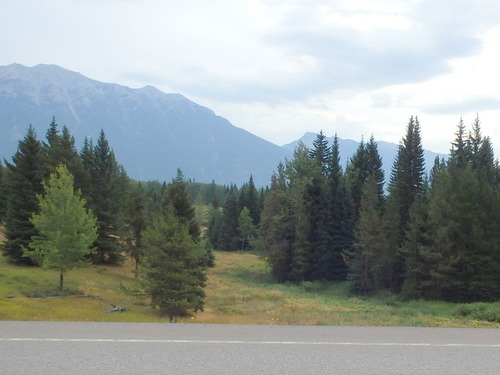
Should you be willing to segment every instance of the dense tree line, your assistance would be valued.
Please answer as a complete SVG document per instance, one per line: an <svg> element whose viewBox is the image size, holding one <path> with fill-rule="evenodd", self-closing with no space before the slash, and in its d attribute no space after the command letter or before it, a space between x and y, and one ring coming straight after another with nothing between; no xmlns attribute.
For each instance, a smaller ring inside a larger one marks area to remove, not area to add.
<svg viewBox="0 0 500 375"><path fill-rule="evenodd" d="M124 169L117 161L103 130L94 146L92 139L85 139L80 151L76 150L75 141L65 125L60 132L54 118L48 129L44 142L38 139L33 127L29 127L11 161L4 161L5 167L0 163L0 220L3 225L6 239L2 247L4 255L12 262L23 265L38 265L60 271L60 286L63 286L63 275L68 269L89 262L96 264L120 264L128 253L135 261L137 274L142 282L143 290L161 312L173 317L203 308L205 269L213 260L200 245L200 227L195 217L195 211L186 181L180 169L171 183L139 183L129 179ZM154 277L162 273L170 274L164 282ZM205 190L215 187L207 184Z"/></svg>
<svg viewBox="0 0 500 375"><path fill-rule="evenodd" d="M252 242L257 238L257 229L260 223L264 199L266 192L262 187L259 191L253 181L253 177L250 176L249 181L238 189L234 184L225 188L225 194L220 197L216 195L215 190L211 201L211 210L209 214L205 236L207 241L208 248L214 248L225 251L238 250L244 250L252 247Z"/></svg>
<svg viewBox="0 0 500 375"><path fill-rule="evenodd" d="M213 249L227 251L257 249L268 260L272 274L278 282L327 281L348 281L356 293L369 294L385 289L412 298L432 298L457 301L496 300L500 295L500 166L495 160L490 138L481 135L479 118L475 120L469 133L460 119L449 155L445 160L437 159L429 175L425 174L419 119L411 117L387 182L374 137L362 142L343 170L340 162L338 137L329 145L321 131L310 149L300 143L291 159L279 164L268 188L256 188L252 176L242 187L198 183L185 179L180 169L170 183L132 181L117 160L102 130L94 146L93 139L85 139L81 151L76 149L74 140L66 126L60 132L54 119L50 125L44 141L39 141L33 128L29 127L12 160L0 164L0 217L6 237L2 252L12 261L19 264L44 264L36 256L28 257L29 249L44 254L44 249L32 241L42 239L38 222L46 193L44 187L63 183L51 179L66 175L56 169L64 166L77 196L96 223L96 237L87 251L79 248L87 261L97 264L119 264L127 253L135 262L137 276L155 308L174 319L179 314L203 309L204 269L214 263ZM69 264L57 267L63 273ZM201 221L197 209L205 212Z"/></svg>
<svg viewBox="0 0 500 375"><path fill-rule="evenodd" d="M337 137L330 148L321 132L310 151L302 144L296 148L293 159L278 166L265 201L261 219L259 243L269 262L273 275L278 281L349 280L355 291L364 295L385 289L412 298L434 298L457 301L497 300L500 296L500 167L494 157L490 139L481 135L479 119L475 120L468 135L461 120L447 160L437 160L429 176L425 175L423 151L418 119L411 117L407 126L385 192L382 165L373 136L367 143L362 141L357 151L350 160L344 173L339 162Z"/></svg>

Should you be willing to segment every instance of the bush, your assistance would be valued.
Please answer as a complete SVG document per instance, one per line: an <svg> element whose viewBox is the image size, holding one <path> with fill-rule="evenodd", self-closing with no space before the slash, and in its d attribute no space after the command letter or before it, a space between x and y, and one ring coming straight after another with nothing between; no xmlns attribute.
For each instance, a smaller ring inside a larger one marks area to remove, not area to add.
<svg viewBox="0 0 500 375"><path fill-rule="evenodd" d="M500 303L472 303L468 304L463 304L458 307L457 315L462 316L469 317L473 319L486 321L490 322L499 323L500 321Z"/></svg>

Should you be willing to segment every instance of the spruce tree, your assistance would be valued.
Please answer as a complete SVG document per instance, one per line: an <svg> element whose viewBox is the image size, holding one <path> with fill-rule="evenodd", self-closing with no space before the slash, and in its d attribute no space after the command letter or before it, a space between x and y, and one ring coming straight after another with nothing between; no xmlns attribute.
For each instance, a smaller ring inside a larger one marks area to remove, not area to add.
<svg viewBox="0 0 500 375"><path fill-rule="evenodd" d="M223 214L221 208L217 207L212 207L211 211L210 211L207 225L207 229L205 235L209 247L213 249L220 249L220 242L219 237L221 233L221 227Z"/></svg>
<svg viewBox="0 0 500 375"><path fill-rule="evenodd" d="M6 202L5 183L5 169L1 161L0 162L0 224L2 224L5 216L6 208Z"/></svg>
<svg viewBox="0 0 500 375"><path fill-rule="evenodd" d="M277 172L273 174L271 181L271 186L266 198L264 204L259 231L259 238L261 242L261 247L271 268L271 272L274 278L279 282L283 282L290 279L290 272L292 264L292 247L294 240L294 218L292 210L292 202L288 193L284 166L281 162L277 167Z"/></svg>
<svg viewBox="0 0 500 375"><path fill-rule="evenodd" d="M12 158L12 163L6 163L8 171L5 182L6 210L4 221L6 241L3 245L3 250L10 260L16 263L23 264L33 264L31 259L23 257L23 248L27 247L30 242L32 237L38 234L30 219L33 213L37 213L39 210L37 195L43 192L42 182L46 170L43 151L41 142L37 139L36 134L32 126L30 126L27 131L25 137L19 142L17 151Z"/></svg>
<svg viewBox="0 0 500 375"><path fill-rule="evenodd" d="M424 181L424 171L425 167L418 119L411 117L407 126L406 134L398 150L397 156L392 168L391 177L388 189L389 194L387 200L385 215L389 241L388 247L383 255L386 281L384 286L395 291L400 291L403 281L405 259L400 251L404 238L404 232L409 221L410 208L423 191Z"/></svg>
<svg viewBox="0 0 500 375"><path fill-rule="evenodd" d="M145 271L143 275L143 286L146 294L150 299L151 305L161 313L168 316L171 322L175 322L177 317L186 315L192 312L203 311L205 294L203 289L206 281L205 268L202 260L203 254L191 236L187 227L174 213L172 205L164 214L154 221L152 225L145 231L143 241L147 256L145 260Z"/></svg>
<svg viewBox="0 0 500 375"><path fill-rule="evenodd" d="M239 243L238 220L240 213L238 202L238 191L235 185L231 186L231 187L224 204L220 228L219 241L219 249L225 251L230 251L238 249Z"/></svg>
<svg viewBox="0 0 500 375"><path fill-rule="evenodd" d="M252 219L254 225L258 225L260 221L261 209L258 193L253 180L253 176L251 175L248 182L241 187L238 201L240 210L247 206L250 216Z"/></svg>
<svg viewBox="0 0 500 375"><path fill-rule="evenodd" d="M319 241L324 239L316 236L324 227L312 227L316 222L317 216L312 217L311 207L309 205L312 200L311 192L315 193L315 180L318 181L321 170L316 159L310 157L311 153L307 147L300 143L295 149L293 159L286 164L286 177L288 181L287 192L291 210L290 209L291 220L287 222L289 233L284 233L285 237L289 237L291 243L290 266L290 271L287 280L296 282L313 279L315 276L314 268L318 252L314 247L312 241Z"/></svg>
<svg viewBox="0 0 500 375"><path fill-rule="evenodd" d="M46 269L53 269L59 271L59 288L63 289L64 274L70 269L83 266L88 262L86 255L90 253L91 247L97 236L96 220L91 212L85 208L85 201L81 199L79 192L74 190L74 179L65 166L61 164L50 177L47 183L44 183L44 195L37 195L41 211L32 215L31 222L37 231L37 235L33 236L28 248L23 248L24 256L29 257Z"/></svg>
<svg viewBox="0 0 500 375"><path fill-rule="evenodd" d="M469 161L470 157L468 150L467 141L465 131L465 126L461 117L457 126L456 137L452 143L452 147L450 151L450 155L448 161L448 165L458 168L465 168Z"/></svg>
<svg viewBox="0 0 500 375"><path fill-rule="evenodd" d="M377 192L380 201L382 205L384 194L384 182L385 178L382 166L382 160L378 152L378 147L373 136L371 136L369 142L365 143L362 139L356 152L350 160L346 169L346 176L349 189L351 193L352 200L354 205L355 221L357 221L363 188L364 183L366 182L370 175L374 175L377 186Z"/></svg>
<svg viewBox="0 0 500 375"><path fill-rule="evenodd" d="M355 217L356 222L359 215L359 210L361 201L363 186L369 175L368 166L368 159L364 140L362 139L359 144L356 152L350 159L346 168L346 175L348 187L351 195L354 207Z"/></svg>
<svg viewBox="0 0 500 375"><path fill-rule="evenodd" d="M174 213L188 228L190 234L195 241L199 239L200 233L200 229L195 216L195 209L190 196L187 190L187 184L184 178L182 171L178 168L176 177L172 181L167 187L165 191L165 198L163 204L167 206L171 205L174 209Z"/></svg>
<svg viewBox="0 0 500 375"><path fill-rule="evenodd" d="M125 237L128 246L129 252L135 263L136 275L144 253L142 242L143 234L150 220L150 210L148 198L144 190L143 184L139 182L137 185L130 187L128 193L126 216L125 222L127 227L127 233Z"/></svg>
<svg viewBox="0 0 500 375"><path fill-rule="evenodd" d="M238 230L240 237L240 250L248 249L251 245L251 241L255 238L256 232L256 227L251 216L250 217L250 212L248 208L244 207L241 211L238 220Z"/></svg>
<svg viewBox="0 0 500 375"><path fill-rule="evenodd" d="M312 250L309 255L309 272L306 277L311 280L326 279L330 278L329 262L324 261L330 257L331 247L331 241L329 229L331 223L330 221L329 192L327 188L327 173L329 165L330 154L330 150L325 136L320 132L313 144L313 148L309 151L309 158L311 159L310 182L305 190L304 201L308 222L308 240Z"/></svg>
<svg viewBox="0 0 500 375"><path fill-rule="evenodd" d="M90 179L90 175L84 168L80 155L76 149L74 137L70 134L69 129L64 125L61 134L59 133L58 126L54 117L46 134L46 142L43 143L43 149L46 158L47 174L53 173L59 164L65 164L69 171L74 177L75 188L85 192L89 191Z"/></svg>
<svg viewBox="0 0 500 375"><path fill-rule="evenodd" d="M330 222L329 231L331 242L331 247L327 257L322 260L328 268L327 273L329 280L342 281L346 279L348 271L348 266L345 260L345 255L351 251L354 239L354 218L353 205L351 200L351 196L347 188L345 179L340 162L338 137L335 135L331 150L328 172L328 181Z"/></svg>
<svg viewBox="0 0 500 375"><path fill-rule="evenodd" d="M359 293L366 294L371 293L377 289L381 271L380 264L380 255L387 246L387 239L382 222L382 214L380 210L380 203L377 188L377 183L376 176L371 174L364 185L361 201L359 219L355 233L355 242L353 251L351 255L352 261L349 278L353 283L354 290Z"/></svg>
<svg viewBox="0 0 500 375"><path fill-rule="evenodd" d="M85 143L82 153L82 157L85 167L90 169L91 185L89 204L97 218L99 235L94 245L96 249L92 256L93 263L104 263L115 264L123 261L122 251L123 249L120 240L120 236L122 233L122 210L125 206L124 201L128 179L124 170L117 162L102 129L97 144L93 148L91 154L89 154L91 143Z"/></svg>

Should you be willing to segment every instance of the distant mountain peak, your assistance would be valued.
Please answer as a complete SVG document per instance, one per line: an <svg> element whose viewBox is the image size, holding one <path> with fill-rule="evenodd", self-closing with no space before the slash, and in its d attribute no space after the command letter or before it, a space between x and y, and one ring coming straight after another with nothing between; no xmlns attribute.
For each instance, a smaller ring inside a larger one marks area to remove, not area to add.
<svg viewBox="0 0 500 375"><path fill-rule="evenodd" d="M269 183L273 171L279 162L290 156L290 152L231 124L228 120L216 115L213 111L190 100L180 94L167 94L151 86L135 89L112 83L103 83L54 65L40 64L33 67L27 67L20 64L12 64L0 68L0 156L8 160L15 152L18 140L24 133L28 125L32 123L41 139L54 116L61 127L66 125L80 146L85 137L97 139L99 132L103 129L117 157L131 177L141 180L169 180L175 176L177 168L181 168L187 178L209 183L213 180L221 184L243 184L252 174L256 185L264 186Z"/></svg>

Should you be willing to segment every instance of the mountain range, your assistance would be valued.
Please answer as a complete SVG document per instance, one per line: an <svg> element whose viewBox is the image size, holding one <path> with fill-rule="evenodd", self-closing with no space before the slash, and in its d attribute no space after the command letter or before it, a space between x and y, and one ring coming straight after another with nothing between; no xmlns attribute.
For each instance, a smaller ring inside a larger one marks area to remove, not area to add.
<svg viewBox="0 0 500 375"><path fill-rule="evenodd" d="M66 125L76 140L77 146L81 146L85 137L96 140L102 128L117 158L131 178L144 181L149 180L168 181L176 175L177 168L181 168L187 178L200 182L242 185L252 175L257 186L269 185L272 174L279 162L292 157L294 148L299 140L283 146L276 145L235 126L209 109L199 105L179 94L167 94L151 86L135 89L111 83L103 83L54 65L40 65L29 67L17 64L0 67L0 157L9 161L16 150L18 142L24 135L28 126L32 123L40 139L44 139L46 131L54 116L59 126ZM379 151L383 159L385 169L389 171L397 151L398 145L379 141ZM341 139L340 150L343 163L355 152L359 142ZM307 145L311 146L316 134L306 133L301 140ZM436 154L427 152L428 165L432 166Z"/></svg>

